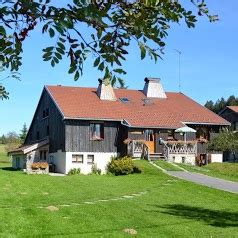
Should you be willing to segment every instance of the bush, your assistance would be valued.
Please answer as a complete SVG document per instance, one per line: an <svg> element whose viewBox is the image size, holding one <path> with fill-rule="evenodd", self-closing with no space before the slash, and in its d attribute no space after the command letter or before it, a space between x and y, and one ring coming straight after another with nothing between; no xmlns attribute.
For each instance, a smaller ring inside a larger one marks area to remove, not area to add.
<svg viewBox="0 0 238 238"><path fill-rule="evenodd" d="M139 167L135 166L133 168L133 173L142 173L142 171Z"/></svg>
<svg viewBox="0 0 238 238"><path fill-rule="evenodd" d="M76 169L78 168L75 168L71 169L68 173L68 175L79 175L80 173L80 168Z"/></svg>
<svg viewBox="0 0 238 238"><path fill-rule="evenodd" d="M121 158L119 157L115 157L109 162L107 166L107 170L108 172L113 174L117 176L118 175L126 175L134 173L141 173L141 170L137 167L134 164L131 158L126 156Z"/></svg>
<svg viewBox="0 0 238 238"><path fill-rule="evenodd" d="M98 169L96 164L93 164L92 167L92 174L101 175L101 169Z"/></svg>

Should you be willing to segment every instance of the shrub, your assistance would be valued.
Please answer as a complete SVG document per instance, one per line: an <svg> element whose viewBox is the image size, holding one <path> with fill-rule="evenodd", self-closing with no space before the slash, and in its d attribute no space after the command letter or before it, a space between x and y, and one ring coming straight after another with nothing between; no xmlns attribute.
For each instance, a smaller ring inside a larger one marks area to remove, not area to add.
<svg viewBox="0 0 238 238"><path fill-rule="evenodd" d="M108 163L107 168L108 172L111 173L115 175L126 175L134 173L141 173L141 170L137 167L134 164L131 158L126 156L121 158L119 157L113 157L111 161Z"/></svg>
<svg viewBox="0 0 238 238"><path fill-rule="evenodd" d="M92 174L101 175L101 169L98 169L96 164L93 164L92 167Z"/></svg>
<svg viewBox="0 0 238 238"><path fill-rule="evenodd" d="M79 175L80 173L80 168L75 168L71 169L68 173L68 175Z"/></svg>
<svg viewBox="0 0 238 238"><path fill-rule="evenodd" d="M142 173L142 171L139 167L135 166L133 168L133 173Z"/></svg>

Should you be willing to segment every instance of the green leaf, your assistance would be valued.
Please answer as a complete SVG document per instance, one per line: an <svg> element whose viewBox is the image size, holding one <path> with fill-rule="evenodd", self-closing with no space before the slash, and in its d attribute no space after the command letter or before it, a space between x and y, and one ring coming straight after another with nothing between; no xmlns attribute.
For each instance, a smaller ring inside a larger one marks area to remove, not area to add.
<svg viewBox="0 0 238 238"><path fill-rule="evenodd" d="M43 56L43 58L49 58L52 54L52 52L46 52Z"/></svg>
<svg viewBox="0 0 238 238"><path fill-rule="evenodd" d="M51 62L51 66L54 67L55 65L55 61L53 59Z"/></svg>
<svg viewBox="0 0 238 238"><path fill-rule="evenodd" d="M68 72L70 74L74 73L76 70L76 66L74 65L72 66L71 66Z"/></svg>
<svg viewBox="0 0 238 238"><path fill-rule="evenodd" d="M96 58L96 60L94 61L94 65L92 66L97 67L99 65L100 61L100 57Z"/></svg>
<svg viewBox="0 0 238 238"><path fill-rule="evenodd" d="M0 35L6 35L6 31L4 27L2 26L0 26Z"/></svg>
<svg viewBox="0 0 238 238"><path fill-rule="evenodd" d="M63 50L65 50L65 47L63 43L59 42L57 44L59 47L60 48Z"/></svg>
<svg viewBox="0 0 238 238"><path fill-rule="evenodd" d="M118 69L114 69L113 71L120 74L126 74L126 73L123 69L119 68Z"/></svg>
<svg viewBox="0 0 238 238"><path fill-rule="evenodd" d="M65 54L65 51L62 49L58 47L57 46L56 51L63 55Z"/></svg>
<svg viewBox="0 0 238 238"><path fill-rule="evenodd" d="M78 44L73 44L72 43L71 48L76 48L80 45Z"/></svg>
<svg viewBox="0 0 238 238"><path fill-rule="evenodd" d="M144 44L140 44L139 46L141 51L141 59L142 61L145 57L146 55L146 49Z"/></svg>
<svg viewBox="0 0 238 238"><path fill-rule="evenodd" d="M44 49L43 48L43 52L48 52L53 50L55 48L53 47L48 47Z"/></svg>
<svg viewBox="0 0 238 238"><path fill-rule="evenodd" d="M74 76L74 80L77 81L78 80L80 76L79 71L77 71Z"/></svg>
<svg viewBox="0 0 238 238"><path fill-rule="evenodd" d="M62 59L62 55L56 52L55 51L55 55L60 61Z"/></svg>
<svg viewBox="0 0 238 238"><path fill-rule="evenodd" d="M49 34L52 39L55 35L55 32L51 27L49 30Z"/></svg>
<svg viewBox="0 0 238 238"><path fill-rule="evenodd" d="M104 70L104 63L102 62L98 67L99 70L102 71Z"/></svg>

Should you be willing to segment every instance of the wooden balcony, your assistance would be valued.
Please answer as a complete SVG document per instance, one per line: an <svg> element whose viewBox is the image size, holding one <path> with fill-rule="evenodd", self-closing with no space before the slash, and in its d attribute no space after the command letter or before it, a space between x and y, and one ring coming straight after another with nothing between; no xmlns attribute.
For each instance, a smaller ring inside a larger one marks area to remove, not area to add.
<svg viewBox="0 0 238 238"><path fill-rule="evenodd" d="M168 154L197 154L197 141L165 141L165 149Z"/></svg>

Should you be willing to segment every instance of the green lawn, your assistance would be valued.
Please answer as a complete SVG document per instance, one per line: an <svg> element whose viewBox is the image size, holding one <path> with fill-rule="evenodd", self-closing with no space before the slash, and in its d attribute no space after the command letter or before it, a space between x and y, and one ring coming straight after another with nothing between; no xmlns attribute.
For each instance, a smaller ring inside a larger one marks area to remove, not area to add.
<svg viewBox="0 0 238 238"><path fill-rule="evenodd" d="M216 177L238 182L238 163L212 163L205 166L200 167L187 165L183 164L177 164L180 166L191 172L196 172Z"/></svg>
<svg viewBox="0 0 238 238"><path fill-rule="evenodd" d="M173 178L163 173L145 161L136 161L137 165L143 169L143 173L125 176L98 176L94 175L86 176L76 176L54 177L43 175L27 175L19 171L12 171L6 168L0 168L0 237L102 237L132 237L123 231L126 228L137 230L137 237L238 237L238 195L212 189ZM49 211L48 206L60 209L56 211Z"/></svg>
<svg viewBox="0 0 238 238"><path fill-rule="evenodd" d="M172 164L162 160L158 160L154 162L154 163L167 171L181 171L183 170L178 167Z"/></svg>

